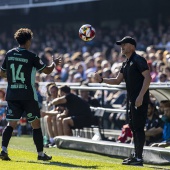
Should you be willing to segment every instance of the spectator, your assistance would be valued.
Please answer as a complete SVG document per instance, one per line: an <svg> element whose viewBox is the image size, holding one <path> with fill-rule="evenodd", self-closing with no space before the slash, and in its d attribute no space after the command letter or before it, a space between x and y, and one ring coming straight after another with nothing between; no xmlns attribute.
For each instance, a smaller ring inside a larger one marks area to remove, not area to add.
<svg viewBox="0 0 170 170"><path fill-rule="evenodd" d="M49 138L49 142L46 146L46 147L53 146L55 145L54 141L54 137L58 135L57 130L56 116L59 112L58 108L56 107L52 108L51 109L51 110L43 112L42 113L43 116L45 116L44 118L48 134ZM54 84L53 84L49 86L49 92L51 97L51 101L56 98L58 97L58 89L56 85Z"/></svg>
<svg viewBox="0 0 170 170"><path fill-rule="evenodd" d="M147 119L146 122L146 129L145 133L146 139L146 144L147 146L153 144L151 143L159 142L161 140L163 129L163 123L159 117L158 116L156 112L156 108L153 103L150 102L148 105Z"/></svg>
<svg viewBox="0 0 170 170"><path fill-rule="evenodd" d="M162 142L158 143L155 143L150 146L153 147L164 147L162 148L170 146L170 102L168 102L164 104L164 115L162 116L162 120L164 123L163 131Z"/></svg>

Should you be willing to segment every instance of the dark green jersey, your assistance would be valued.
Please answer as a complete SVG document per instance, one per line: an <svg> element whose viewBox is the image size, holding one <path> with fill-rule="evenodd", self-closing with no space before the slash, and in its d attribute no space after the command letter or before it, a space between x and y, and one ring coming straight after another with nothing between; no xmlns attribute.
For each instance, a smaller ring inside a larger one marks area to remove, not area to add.
<svg viewBox="0 0 170 170"><path fill-rule="evenodd" d="M37 96L35 88L35 79L36 71L39 71L45 68L45 65L40 59L37 55L23 48L17 47L7 52L6 56L2 65L1 69L7 73L8 86L7 89L6 100L37 100Z"/></svg>

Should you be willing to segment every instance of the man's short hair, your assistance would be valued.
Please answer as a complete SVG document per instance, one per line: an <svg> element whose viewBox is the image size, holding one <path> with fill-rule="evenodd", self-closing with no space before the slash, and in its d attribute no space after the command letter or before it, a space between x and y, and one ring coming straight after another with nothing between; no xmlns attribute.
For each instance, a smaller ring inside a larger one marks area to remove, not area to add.
<svg viewBox="0 0 170 170"><path fill-rule="evenodd" d="M59 88L60 90L61 91L67 94L69 94L71 91L70 87L66 85L64 85Z"/></svg>
<svg viewBox="0 0 170 170"><path fill-rule="evenodd" d="M160 103L164 104L170 102L169 100L161 100Z"/></svg>
<svg viewBox="0 0 170 170"><path fill-rule="evenodd" d="M56 84L52 84L49 86L49 90L51 90L52 87L53 89L53 87L57 89L55 90L58 90L58 86L57 88Z"/></svg>
<svg viewBox="0 0 170 170"><path fill-rule="evenodd" d="M26 44L27 41L32 39L33 38L33 34L31 30L27 28L20 28L19 31L18 29L14 35L14 37L19 44L22 45Z"/></svg>
<svg viewBox="0 0 170 170"><path fill-rule="evenodd" d="M170 101L164 104L164 108L170 108Z"/></svg>

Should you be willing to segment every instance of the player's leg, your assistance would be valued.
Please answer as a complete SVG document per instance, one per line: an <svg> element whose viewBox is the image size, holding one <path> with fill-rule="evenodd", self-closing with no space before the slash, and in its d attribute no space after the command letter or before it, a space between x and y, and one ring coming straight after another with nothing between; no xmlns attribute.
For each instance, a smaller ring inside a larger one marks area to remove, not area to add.
<svg viewBox="0 0 170 170"><path fill-rule="evenodd" d="M64 135L63 128L62 120L64 120L60 117L56 116L57 124L58 137L59 136L63 136Z"/></svg>
<svg viewBox="0 0 170 170"><path fill-rule="evenodd" d="M144 128L146 120L147 110L147 104L141 106L136 109L136 108L132 106L132 119L133 129L133 133L135 148L135 157L128 161L123 164L134 165L143 166L143 161L142 157L143 149L145 141L145 135Z"/></svg>
<svg viewBox="0 0 170 170"><path fill-rule="evenodd" d="M53 129L54 127L53 131L54 133L54 137L58 136L57 123L56 116L53 116L52 119Z"/></svg>
<svg viewBox="0 0 170 170"><path fill-rule="evenodd" d="M8 158L8 153L7 149L10 139L12 135L13 129L15 129L17 125L17 121L20 119L21 115L21 114L23 111L20 105L19 101L8 101L8 104L6 117L7 121L9 121L7 125L4 129L2 135L2 150L0 156L1 159L4 160L10 160L9 156Z"/></svg>
<svg viewBox="0 0 170 170"><path fill-rule="evenodd" d="M70 117L66 117L68 118L65 118L62 120L63 128L64 135L71 136L73 136L71 127L74 127L74 123L72 118Z"/></svg>
<svg viewBox="0 0 170 170"><path fill-rule="evenodd" d="M33 129L33 139L36 146L36 147L38 154L38 158L36 159L41 160L51 160L52 158L52 157L47 155L44 153L43 152L43 138L40 122L40 111L39 106L37 101L31 100L33 101L23 101L23 103L25 110L27 114L27 117L29 124L30 122Z"/></svg>
<svg viewBox="0 0 170 170"><path fill-rule="evenodd" d="M135 132L136 138L137 151L136 156L137 158L142 159L143 147L144 147L145 139L145 134L144 129L146 121L147 113L148 106L147 104L143 104L143 105L137 108L136 110L136 114L134 114L133 122L134 130L136 133Z"/></svg>
<svg viewBox="0 0 170 170"><path fill-rule="evenodd" d="M47 130L49 138L51 145L54 141L53 142L54 134L53 127L54 129L52 121L53 116L46 115L45 118L46 116L47 126Z"/></svg>

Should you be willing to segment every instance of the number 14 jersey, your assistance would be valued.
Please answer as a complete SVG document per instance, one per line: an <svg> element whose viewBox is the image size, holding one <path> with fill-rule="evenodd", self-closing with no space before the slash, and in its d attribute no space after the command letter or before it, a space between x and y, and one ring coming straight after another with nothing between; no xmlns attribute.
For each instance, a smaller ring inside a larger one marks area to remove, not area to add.
<svg viewBox="0 0 170 170"><path fill-rule="evenodd" d="M6 72L7 76L8 85L7 89L6 100L38 100L35 87L35 79L36 71L40 71L44 69L45 65L40 59L37 55L23 48L18 47L8 51L5 58L3 63L1 69Z"/></svg>

